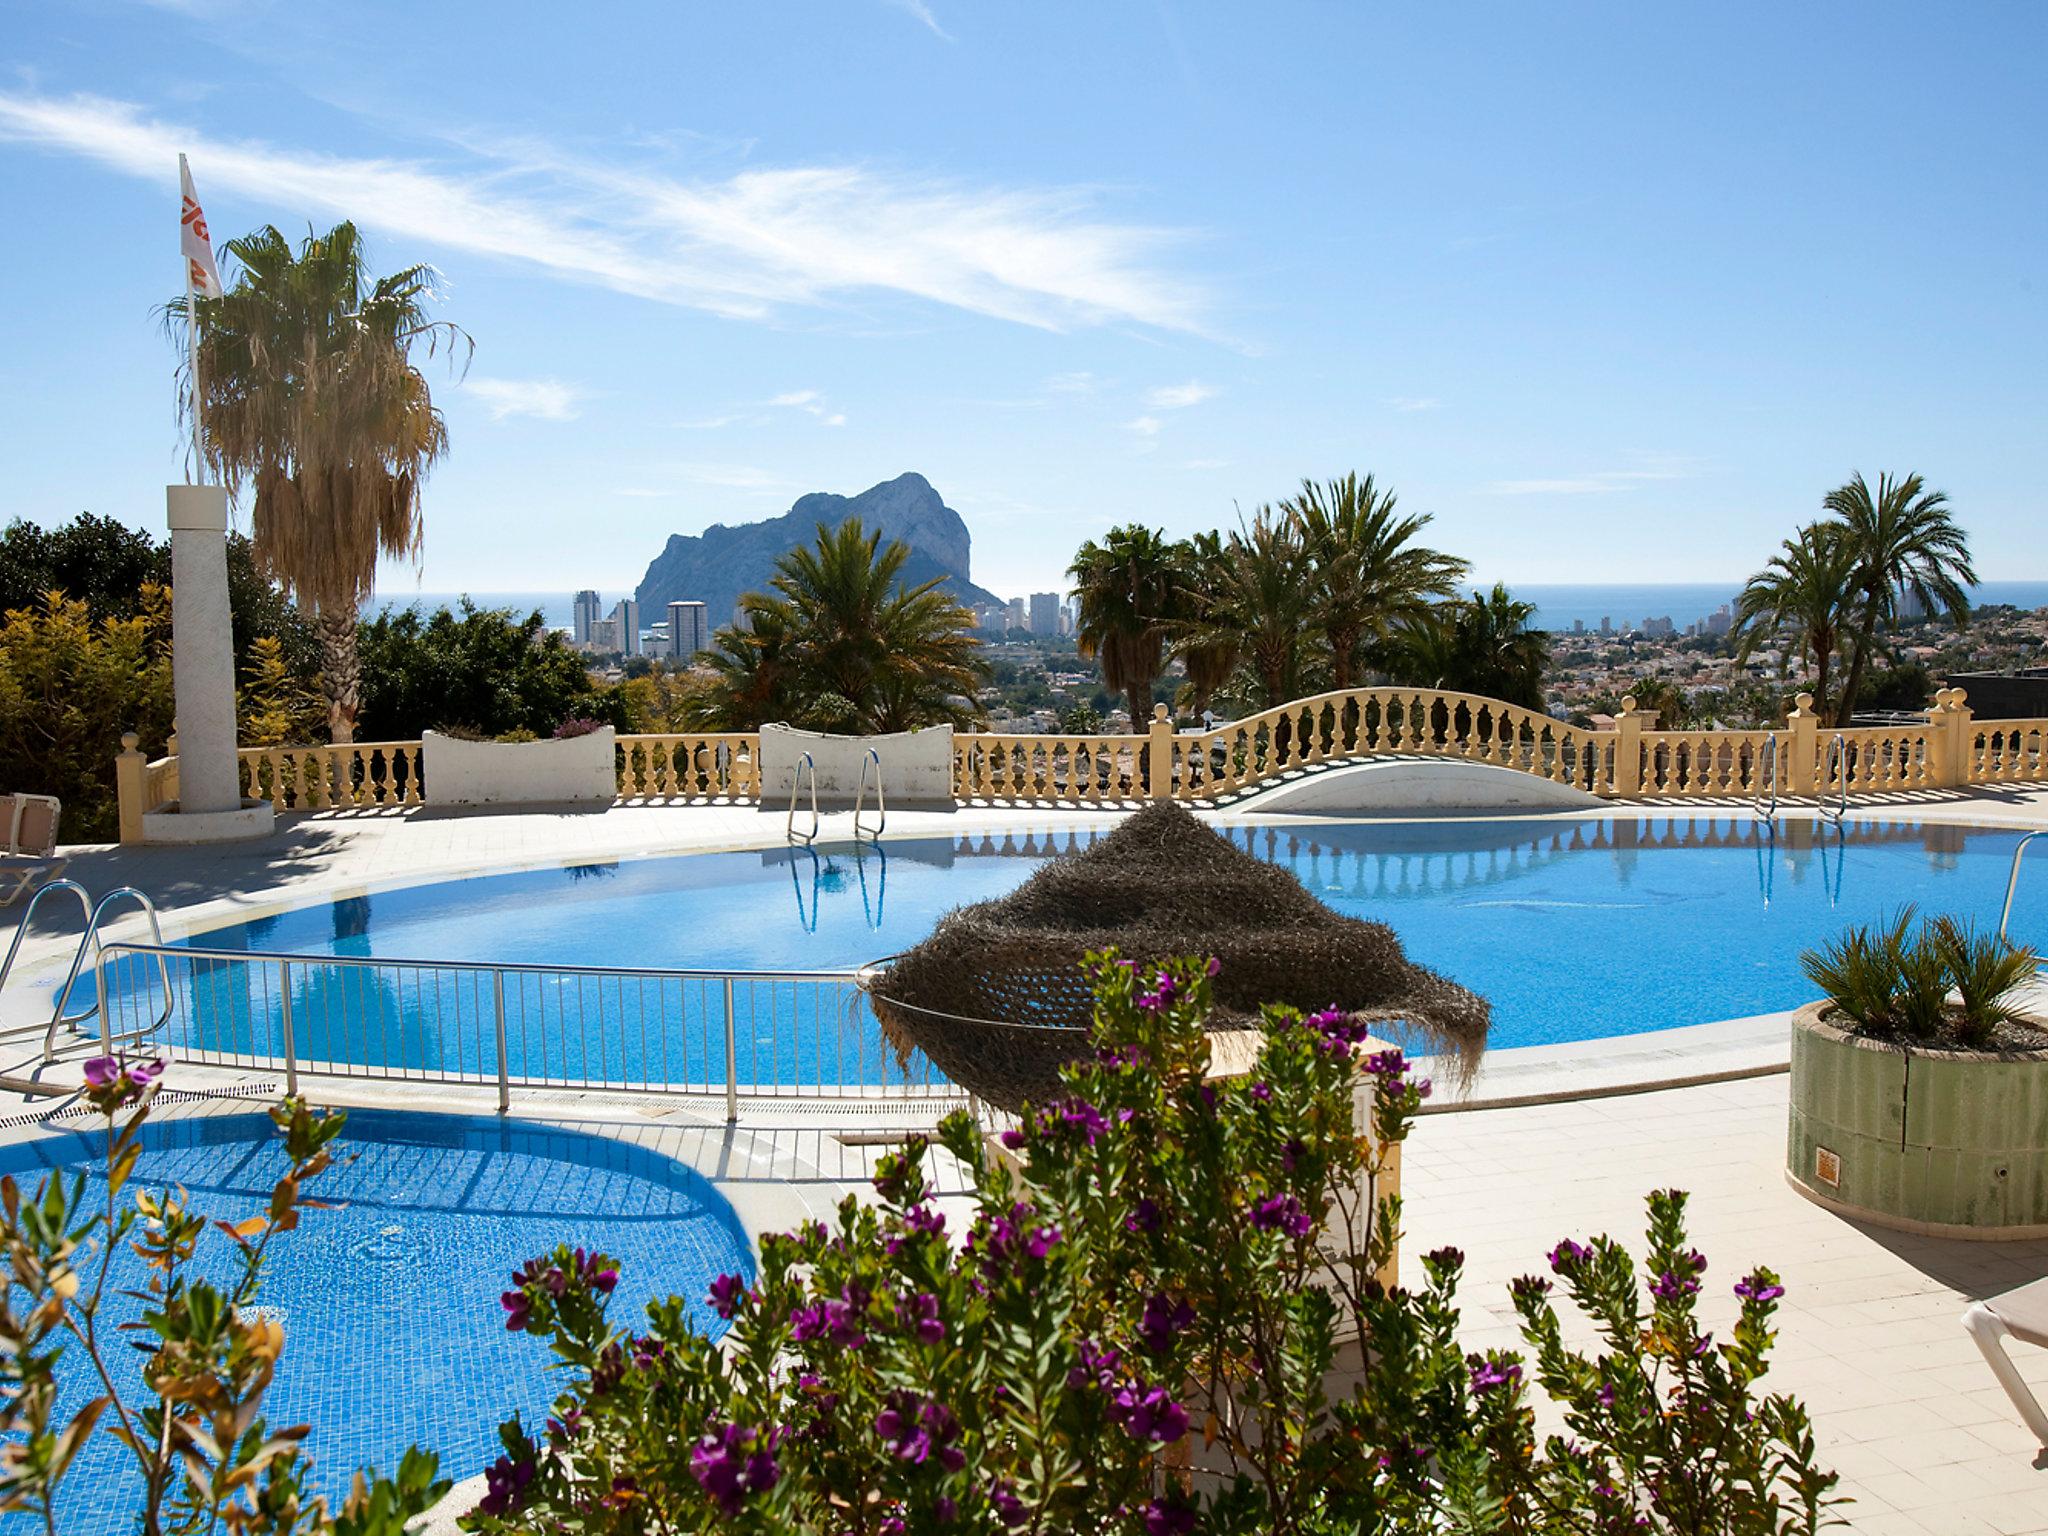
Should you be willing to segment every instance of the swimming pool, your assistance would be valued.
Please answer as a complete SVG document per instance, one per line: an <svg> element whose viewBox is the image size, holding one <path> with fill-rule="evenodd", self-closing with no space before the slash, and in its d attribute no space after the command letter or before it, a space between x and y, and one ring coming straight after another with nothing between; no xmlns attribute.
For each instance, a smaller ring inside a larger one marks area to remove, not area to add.
<svg viewBox="0 0 2048 1536"><path fill-rule="evenodd" d="M711 1277L754 1272L747 1237L726 1201L699 1175L668 1157L610 1138L498 1119L351 1110L340 1150L359 1155L322 1175L309 1192L340 1206L308 1213L301 1227L274 1244L259 1304L282 1314L287 1344L266 1403L271 1424L309 1423L313 1488L339 1496L358 1465L371 1461L388 1471L412 1443L440 1452L444 1474L460 1479L479 1471L496 1455L496 1426L514 1410L537 1424L554 1397L545 1348L505 1329L499 1298L514 1267L564 1241L602 1250L622 1261L611 1315L630 1324L652 1299L679 1294L695 1327L715 1337L726 1327L702 1303ZM182 1184L209 1217L237 1219L260 1210L287 1161L267 1115L235 1115L152 1121L134 1179L148 1185ZM123 1530L139 1485L124 1451L101 1435L94 1440L60 1488L61 1530ZM28 1189L53 1170L88 1174L87 1203L104 1203L103 1138L75 1133L0 1148L0 1169ZM229 1240L210 1229L200 1243L199 1266L218 1279L231 1268ZM141 1282L142 1264L124 1247L117 1254L109 1293ZM78 1368L64 1372L67 1411L90 1394ZM118 1349L114 1359L139 1384L138 1357ZM109 1303L117 1322L134 1313L132 1302Z"/></svg>
<svg viewBox="0 0 2048 1536"><path fill-rule="evenodd" d="M1595 1039L1791 1009L1813 996L1798 967L1799 951L1907 903L1995 923L2017 831L1898 819L1860 819L1838 829L1785 820L1774 833L1748 815L1229 825L1226 836L1296 875L1335 910L1390 923L1414 959L1447 974L1493 1002L1495 1048ZM1010 890L1052 853L1084 844L1086 831L912 839L873 848L789 849L679 856L500 875L382 892L215 929L192 942L211 949L413 959L748 970L855 966L916 944L947 909ZM634 992L563 976L507 997L509 1070L550 1080L613 1081L632 1076L709 1088L725 1081L716 982ZM366 974L305 965L291 974L301 1054L376 1065L495 1072L482 980L432 970ZM836 1017L793 983L762 983L745 997L732 1050L742 1084L903 1081L857 997ZM191 995L209 1002L184 1044L260 1057L277 1054L285 1006L236 965L198 974ZM2011 931L2021 941L2048 944L2048 879L2024 880ZM571 1062L542 1058L593 1016L605 1027Z"/></svg>

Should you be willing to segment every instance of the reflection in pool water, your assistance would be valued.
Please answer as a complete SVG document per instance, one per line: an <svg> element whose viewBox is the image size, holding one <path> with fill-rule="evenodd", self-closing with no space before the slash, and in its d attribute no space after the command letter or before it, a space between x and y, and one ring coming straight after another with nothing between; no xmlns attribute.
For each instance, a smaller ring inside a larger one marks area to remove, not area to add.
<svg viewBox="0 0 2048 1536"><path fill-rule="evenodd" d="M1799 951L1908 902L1994 924L2017 832L1910 820L1857 820L1840 829L1785 819L1774 832L1746 815L1231 825L1225 835L1254 854L1288 868L1333 909L1390 923L1412 956L1475 989L1494 1003L1496 1048L1607 1036L1790 1009L1812 995L1796 964ZM656 858L608 866L606 875L551 869L404 889L269 917L206 934L196 943L213 948L573 965L765 970L854 966L916 944L948 908L1010 891L1048 856L1084 844L1088 831L897 840L881 848L847 846ZM451 1057L431 993L461 986L461 979L298 967L293 987L315 1006L340 997L377 1018L376 1044L329 1043L333 1049L375 1051L397 1064ZM699 997L641 998L621 1050L668 1081L722 1082L722 1042ZM778 1051L776 1021L799 1000L763 991L761 1027L741 1041L766 1081L809 1069ZM2023 882L2012 931L2020 941L2048 942L2048 881ZM840 1022L829 1049L892 1070L865 1016ZM276 1030L276 998L236 999L249 1047ZM560 990L514 1005L544 1019ZM215 984L242 986L240 969Z"/></svg>

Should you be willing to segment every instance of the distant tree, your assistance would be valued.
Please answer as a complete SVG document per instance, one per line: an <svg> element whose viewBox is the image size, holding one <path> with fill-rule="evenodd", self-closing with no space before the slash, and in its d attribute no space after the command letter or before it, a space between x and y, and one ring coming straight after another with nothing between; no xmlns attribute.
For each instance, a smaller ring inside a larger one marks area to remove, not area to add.
<svg viewBox="0 0 2048 1536"><path fill-rule="evenodd" d="M1313 594L1302 578L1303 545L1293 522L1262 505L1247 525L1233 532L1206 578L1209 583L1197 615L1178 626L1179 644L1194 648L1229 645L1237 650L1249 702L1264 709L1302 695L1303 635L1309 624Z"/></svg>
<svg viewBox="0 0 2048 1536"><path fill-rule="evenodd" d="M1487 594L1443 604L1430 620L1410 630L1398 664L1413 684L1493 698L1539 712L1546 708L1543 680L1551 652L1548 634L1531 626L1535 605L1516 599L1498 582Z"/></svg>
<svg viewBox="0 0 2048 1536"><path fill-rule="evenodd" d="M1101 734L1105 729L1106 722L1096 708L1084 701L1069 706L1059 713L1059 727L1063 733L1071 735L1090 735Z"/></svg>
<svg viewBox="0 0 2048 1536"><path fill-rule="evenodd" d="M1856 702L1857 710L1917 712L1927 707L1934 691L1935 682L1924 665L1917 661L1905 661L1887 668L1875 670L1866 676Z"/></svg>
<svg viewBox="0 0 2048 1536"><path fill-rule="evenodd" d="M1627 692L1635 701L1635 713L1646 717L1649 729L1668 730L1686 729L1689 719L1689 710L1685 692L1668 678L1646 676L1639 679Z"/></svg>
<svg viewBox="0 0 2048 1536"><path fill-rule="evenodd" d="M146 583L134 595L135 614L94 620L86 602L52 590L38 604L14 608L0 622L0 783L6 790L54 795L63 801L62 834L66 842L111 840L119 829L113 770L124 731L137 731L145 752L161 753L171 726L173 710L168 599L162 588Z"/></svg>
<svg viewBox="0 0 2048 1536"><path fill-rule="evenodd" d="M467 340L452 324L430 319L433 269L416 264L384 278L373 277L358 230L345 222L294 247L272 226L226 243L234 278L221 298L195 300L207 461L232 493L252 490L251 526L258 565L284 583L319 623L330 734L337 743L352 740L363 699L356 632L359 608L371 593L379 556L416 554L422 536L420 487L448 446L445 424L411 355ZM189 303L181 298L164 307L168 327L181 333Z"/></svg>
<svg viewBox="0 0 2048 1536"><path fill-rule="evenodd" d="M169 545L112 518L86 513L49 529L18 519L0 531L0 612L38 608L53 588L85 603L93 620L136 617L144 586L168 587L171 574ZM318 641L312 626L302 617L286 592L257 569L248 538L231 532L228 542L229 598L240 672L246 681L258 670L256 643L267 638L275 641L284 664L295 677L312 683L318 668Z"/></svg>
<svg viewBox="0 0 2048 1536"><path fill-rule="evenodd" d="M364 671L361 719L366 740L410 740L429 730L456 728L492 737L522 730L548 738L565 719L591 717L625 729L626 704L618 689L593 682L583 658L546 626L538 610L519 620L507 609L479 609L465 598L458 613L443 608L427 616L418 607L384 611L360 629L359 642Z"/></svg>
<svg viewBox="0 0 2048 1536"><path fill-rule="evenodd" d="M945 594L942 577L906 589L900 576L910 553L908 545L865 532L859 518L849 518L833 530L819 524L816 543L781 556L767 592L747 593L740 601L746 624L720 629L712 665L718 676L706 699L711 724L745 731L775 719L815 729L865 734L899 731L936 723L970 724L981 716L976 696L990 675L971 633L972 615Z"/></svg>
<svg viewBox="0 0 2048 1536"><path fill-rule="evenodd" d="M1159 531L1136 523L1113 528L1101 543L1084 542L1068 571L1077 601L1076 642L1081 656L1098 660L1108 688L1123 697L1135 730L1151 719L1155 684L1165 667L1165 646L1170 627L1183 616L1186 602L1185 548L1166 540Z"/></svg>
<svg viewBox="0 0 2048 1536"><path fill-rule="evenodd" d="M1228 685L1243 656L1243 636L1223 611L1226 590L1232 585L1233 551L1216 531L1197 534L1185 544L1183 558L1186 601L1184 616L1173 628L1170 644L1171 654L1182 663L1188 683L1190 714L1200 716L1207 712L1214 696Z"/></svg>
<svg viewBox="0 0 2048 1536"><path fill-rule="evenodd" d="M1970 616L1968 589L1977 583L1965 533L1952 517L1944 493L1927 490L1921 475L1882 476L1874 490L1860 474L1826 496L1824 504L1855 553L1850 614L1850 662L1835 723L1846 724L1855 708L1881 632L1897 623L1901 598L1910 594L1927 613L1943 613L1960 627Z"/></svg>
<svg viewBox="0 0 2048 1536"><path fill-rule="evenodd" d="M1291 522L1305 562L1301 579L1310 592L1314 624L1328 651L1331 687L1351 689L1374 659L1384 660L1396 649L1403 634L1428 618L1432 603L1454 598L1468 562L1414 542L1432 519L1428 514L1397 516L1395 494L1354 473L1321 485L1304 479L1300 493L1279 505L1281 513Z"/></svg>
<svg viewBox="0 0 2048 1536"><path fill-rule="evenodd" d="M1790 634L1799 654L1814 666L1814 694L1823 715L1828 711L1830 668L1848 625L1857 560L1857 548L1838 523L1819 522L1801 529L1797 537L1785 541L1779 554L1749 580L1736 602L1732 635L1737 663L1746 661L1760 645L1782 634Z"/></svg>

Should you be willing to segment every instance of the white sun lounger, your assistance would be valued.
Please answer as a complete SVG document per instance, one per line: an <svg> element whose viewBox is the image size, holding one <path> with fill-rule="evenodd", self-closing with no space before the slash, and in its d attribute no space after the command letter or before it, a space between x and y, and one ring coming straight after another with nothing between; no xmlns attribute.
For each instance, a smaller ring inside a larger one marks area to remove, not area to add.
<svg viewBox="0 0 2048 1536"><path fill-rule="evenodd" d="M65 863L56 853L61 806L57 797L19 793L0 797L0 857L11 862L0 871L0 880L11 882L0 900L0 906L12 905L39 877L56 873ZM26 867L15 867L11 861L26 861Z"/></svg>
<svg viewBox="0 0 2048 1536"><path fill-rule="evenodd" d="M2007 1354L2003 1341L2008 1337L2048 1350L2048 1279L2042 1279L1974 1305L1963 1316L1963 1326L1969 1332L2023 1421L2043 1447L2048 1449L2048 1416Z"/></svg>

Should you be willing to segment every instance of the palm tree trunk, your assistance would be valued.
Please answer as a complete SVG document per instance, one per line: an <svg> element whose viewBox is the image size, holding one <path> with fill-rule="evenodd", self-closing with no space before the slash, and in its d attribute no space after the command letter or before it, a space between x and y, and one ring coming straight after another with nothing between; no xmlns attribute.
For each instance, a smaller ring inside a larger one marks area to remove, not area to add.
<svg viewBox="0 0 2048 1536"><path fill-rule="evenodd" d="M1838 729L1847 727L1854 712L1857 695L1866 672L1870 653L1874 645L1875 625L1874 621L1858 629L1853 638L1849 665L1834 723Z"/></svg>
<svg viewBox="0 0 2048 1536"><path fill-rule="evenodd" d="M318 616L318 630L323 652L322 693L327 705L331 741L338 746L352 743L360 706L361 677L357 643L357 613L353 606L338 605L322 609Z"/></svg>

